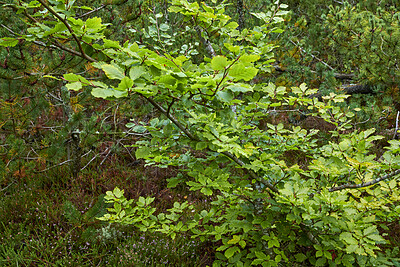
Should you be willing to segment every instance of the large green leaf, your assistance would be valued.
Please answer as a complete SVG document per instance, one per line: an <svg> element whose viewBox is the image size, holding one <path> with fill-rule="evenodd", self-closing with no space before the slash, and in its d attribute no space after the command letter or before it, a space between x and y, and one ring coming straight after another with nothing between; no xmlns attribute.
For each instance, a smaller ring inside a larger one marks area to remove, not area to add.
<svg viewBox="0 0 400 267"><path fill-rule="evenodd" d="M125 91L133 86L133 80L129 79L131 78L125 77L124 77L119 84L117 89L123 91Z"/></svg>
<svg viewBox="0 0 400 267"><path fill-rule="evenodd" d="M0 46L11 47L13 47L17 45L18 43L18 39L7 37L3 37L5 38L0 38Z"/></svg>
<svg viewBox="0 0 400 267"><path fill-rule="evenodd" d="M226 57L222 56L215 56L211 61L211 66L213 70L222 70L229 65L229 63Z"/></svg>
<svg viewBox="0 0 400 267"><path fill-rule="evenodd" d="M101 82L93 82L92 83L95 87L92 89L91 94L95 97L102 98L106 99L105 98L114 96L113 89L108 87L109 86Z"/></svg>
<svg viewBox="0 0 400 267"><path fill-rule="evenodd" d="M91 93L94 97L101 98L105 98L103 99L114 96L114 92L108 88L96 87L92 89Z"/></svg>
<svg viewBox="0 0 400 267"><path fill-rule="evenodd" d="M130 78L134 81L140 77L144 74L146 73L146 71L145 67L141 66L134 66L130 68L129 74Z"/></svg>
<svg viewBox="0 0 400 267"><path fill-rule="evenodd" d="M85 27L86 32L92 33L99 32L103 27L102 22L101 24L102 20L103 19L97 17L91 18L90 18L86 20Z"/></svg>
<svg viewBox="0 0 400 267"><path fill-rule="evenodd" d="M256 75L258 71L259 70L253 67L244 67L246 66L242 63L239 63L232 66L229 71L229 76L233 78L236 81L243 80L248 81L254 78Z"/></svg>
<svg viewBox="0 0 400 267"><path fill-rule="evenodd" d="M66 84L67 89L70 90L79 91L82 87L82 86L81 82L72 82L74 83L70 83Z"/></svg>
<svg viewBox="0 0 400 267"><path fill-rule="evenodd" d="M223 102L227 103L233 100L233 95L230 91L224 90L226 91L218 91L216 95L217 95L218 99L222 101Z"/></svg>
<svg viewBox="0 0 400 267"><path fill-rule="evenodd" d="M235 246L233 247L231 247L226 250L224 254L227 259L228 257L228 259L232 257L235 253L235 252L239 251L239 248Z"/></svg>
<svg viewBox="0 0 400 267"><path fill-rule="evenodd" d="M71 73L67 73L69 74L64 74L63 76L65 80L71 82L75 82L79 81L85 83L85 84L89 84L89 81L83 77L82 76Z"/></svg>
<svg viewBox="0 0 400 267"><path fill-rule="evenodd" d="M104 64L100 66L105 73L106 75L109 79L117 79L121 80L125 77L124 70L120 67L116 65L112 64Z"/></svg>
<svg viewBox="0 0 400 267"><path fill-rule="evenodd" d="M136 159L138 159L145 158L149 156L151 152L150 148L146 147L141 147L137 149L135 153Z"/></svg>

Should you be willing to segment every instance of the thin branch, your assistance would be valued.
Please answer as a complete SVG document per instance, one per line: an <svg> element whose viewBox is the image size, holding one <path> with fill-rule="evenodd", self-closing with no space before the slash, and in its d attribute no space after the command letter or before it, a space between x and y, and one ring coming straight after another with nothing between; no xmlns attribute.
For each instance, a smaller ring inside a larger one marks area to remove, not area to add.
<svg viewBox="0 0 400 267"><path fill-rule="evenodd" d="M41 41L33 41L33 43L43 47L56 49L60 49L65 51L83 58L91 62L95 62L96 60L85 54L77 51L73 49L67 47L63 45L56 41L54 41L52 45L48 45L45 43ZM4 28L10 32L11 33L17 36L22 36L22 35L15 32L3 24L0 24L0 26ZM34 21L38 23L36 20ZM33 19L35 18L30 18Z"/></svg>
<svg viewBox="0 0 400 267"><path fill-rule="evenodd" d="M77 16L77 18L81 18L87 16L100 10L107 6L106 4L102 4L101 6L88 12L81 15Z"/></svg>
<svg viewBox="0 0 400 267"><path fill-rule="evenodd" d="M67 47L55 41L52 45L48 45L45 43L41 41L33 41L34 44L44 47L48 48L59 49L68 52L72 54L83 58L91 62L96 62L96 60L86 55L81 55L83 54L73 49ZM3 24L0 24L0 26L4 28L10 32L11 33L17 36L21 36L21 34L18 34Z"/></svg>
<svg viewBox="0 0 400 267"><path fill-rule="evenodd" d="M162 113L170 120L183 132L192 140L195 141L201 141L196 137L192 134L192 133L187 130L185 126L184 126L180 123L169 113L161 106L152 99L152 98L142 95L145 99L151 103L154 107Z"/></svg>
<svg viewBox="0 0 400 267"><path fill-rule="evenodd" d="M64 19L48 5L46 4L44 0L38 0L44 7L58 19L66 26L68 30L71 34L77 44L82 57L88 60L93 62L93 59L86 55L78 38L74 33L72 29L66 20Z"/></svg>
<svg viewBox="0 0 400 267"><path fill-rule="evenodd" d="M330 188L329 191L330 192L338 191L341 190L349 188L361 188L366 187L379 183L379 182L393 177L399 174L400 174L400 169L385 175L376 179L365 183L359 184L344 184L340 186Z"/></svg>
<svg viewBox="0 0 400 267"><path fill-rule="evenodd" d="M60 49L64 51L68 52L72 54L83 58L91 62L96 62L96 60L87 55L81 53L73 49L67 47L57 42L54 42L53 45L49 45L49 46L42 42L38 41L34 41L34 43L42 46L47 47L53 48Z"/></svg>
<svg viewBox="0 0 400 267"><path fill-rule="evenodd" d="M192 140L195 141L201 141L196 137L190 132L189 132L187 128L177 121L177 119L175 118L162 107L151 98L142 95L145 99L149 101L152 105L162 113L183 132ZM238 158L229 152L225 151L221 152L221 153L245 169L253 179L258 180L272 191L276 193L278 193L278 189L269 182L257 176L258 175L251 170L247 169L244 167L246 164Z"/></svg>
<svg viewBox="0 0 400 267"><path fill-rule="evenodd" d="M334 70L334 68L329 65L322 60L310 53L308 53L311 57L317 60L329 68L329 69ZM307 54L307 52L299 45L292 41L290 41L292 44L299 48L302 52Z"/></svg>
<svg viewBox="0 0 400 267"><path fill-rule="evenodd" d="M9 187L15 183L14 180L13 182L9 184L9 185L4 188L0 189L0 191L4 191L5 190Z"/></svg>
<svg viewBox="0 0 400 267"><path fill-rule="evenodd" d="M170 112L171 108L175 101L174 97L171 102L168 106L167 113L170 114Z"/></svg>
<svg viewBox="0 0 400 267"><path fill-rule="evenodd" d="M83 168L82 167L80 171L84 170L87 166L89 166L91 162L99 156L99 154L96 154Z"/></svg>
<svg viewBox="0 0 400 267"><path fill-rule="evenodd" d="M69 160L67 160L58 164L52 166L40 171L36 171L36 173L40 173L45 172L56 167L62 166L63 165L72 161L71 159Z"/></svg>

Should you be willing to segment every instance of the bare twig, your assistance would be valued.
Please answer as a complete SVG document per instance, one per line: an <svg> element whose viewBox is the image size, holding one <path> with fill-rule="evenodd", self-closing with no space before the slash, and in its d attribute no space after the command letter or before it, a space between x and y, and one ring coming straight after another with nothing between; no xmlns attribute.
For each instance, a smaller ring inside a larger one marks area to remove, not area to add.
<svg viewBox="0 0 400 267"><path fill-rule="evenodd" d="M299 45L292 41L290 41L291 43L297 47L304 53L308 54L313 58L317 60L329 68L329 69L334 70L334 68L329 65L322 60L310 53L308 53Z"/></svg>
<svg viewBox="0 0 400 267"><path fill-rule="evenodd" d="M102 4L101 6L97 8L87 12L81 15L77 16L77 18L81 18L87 16L100 10L107 6L106 4Z"/></svg>
<svg viewBox="0 0 400 267"><path fill-rule="evenodd" d="M400 174L400 169L385 175L376 179L365 183L359 184L344 184L340 186L330 188L329 191L330 192L338 191L341 190L349 188L361 188L366 187L379 183L379 182L393 177L399 174Z"/></svg>
<svg viewBox="0 0 400 267"><path fill-rule="evenodd" d="M40 171L35 172L37 173L40 173L45 172L56 167L58 167L70 162L74 160L70 159L68 160L67 160L58 164L52 166Z"/></svg>
<svg viewBox="0 0 400 267"><path fill-rule="evenodd" d="M96 154L82 169L81 167L81 171L85 169L86 167L90 165L91 162L99 156L99 154Z"/></svg>
<svg viewBox="0 0 400 267"><path fill-rule="evenodd" d="M14 180L13 182L9 184L9 185L4 188L0 189L0 191L4 191L5 190L9 187L15 183Z"/></svg>

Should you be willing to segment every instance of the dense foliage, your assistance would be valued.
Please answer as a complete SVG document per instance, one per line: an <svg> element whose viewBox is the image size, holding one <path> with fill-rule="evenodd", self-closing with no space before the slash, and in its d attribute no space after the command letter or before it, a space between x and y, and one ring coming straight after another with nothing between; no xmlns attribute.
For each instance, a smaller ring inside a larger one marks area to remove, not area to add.
<svg viewBox="0 0 400 267"><path fill-rule="evenodd" d="M375 93L383 87L382 95L397 94L398 66L398 11L389 4L369 8L351 3L330 6L327 10L293 4L269 3L251 13L242 1L235 2L235 11L228 2L201 3L176 0L154 4L139 1L136 15L123 14L123 9L112 10L120 18L108 21L94 11L100 11L111 3L92 8L73 1L38 1L5 4L12 16L20 15L27 22L25 31L3 27L8 33L0 42L8 64L9 53L19 53L31 59L23 66L14 58L17 68L4 67L9 99L3 101L3 126L10 128L13 134L6 137L2 161L6 176L24 176L25 168L39 168L34 164L24 164L30 158L21 142L25 140L30 119L25 119L20 102L26 98L10 91L17 86L16 72L33 74L31 65L43 61L45 65L38 76L43 92L35 96L40 105L53 106L46 96L52 96L62 104L63 123L46 114L48 120L61 125L62 130L47 136L32 137L33 151L44 151L38 157L45 171L56 166L46 166L46 161L59 154L59 159L66 156L58 149L67 138L72 177L78 179L84 152L90 153L101 140L100 133L108 137L130 132L138 138L123 147L130 153L135 148L135 160L144 159L146 168L167 168L171 173L167 186L181 192L189 191L200 199L207 199L207 205L199 205L194 201L180 200L161 210L154 207L156 197L147 195L128 200L118 187L107 192L104 198L110 205L108 213L100 212L105 206L102 197L84 219L70 202L65 202L66 218L78 225L82 221L90 222L94 216L103 221L133 226L143 232L159 232L174 239L182 233L202 242L213 242L213 265L262 266L300 265L387 266L399 264L395 240L387 235L393 225L398 225L399 205L398 182L400 141L382 135L381 127L392 122L381 117L394 116L395 96L379 102L375 111L355 104L359 100L331 89L346 78L361 83L357 87L343 87L347 93ZM101 114L97 114L94 106L79 104L93 97L112 105L114 125L101 123ZM130 24L131 19L139 22L141 12L148 12L140 27ZM120 128L115 121L120 107L124 111L119 115L126 124ZM377 129L360 121L371 113L370 118ZM42 57L28 48L47 49ZM227 13L236 13L238 23ZM128 113L133 110L139 112L136 116ZM322 89L310 88L305 82ZM121 144L123 137L114 143ZM54 57L53 65L47 63Z"/></svg>

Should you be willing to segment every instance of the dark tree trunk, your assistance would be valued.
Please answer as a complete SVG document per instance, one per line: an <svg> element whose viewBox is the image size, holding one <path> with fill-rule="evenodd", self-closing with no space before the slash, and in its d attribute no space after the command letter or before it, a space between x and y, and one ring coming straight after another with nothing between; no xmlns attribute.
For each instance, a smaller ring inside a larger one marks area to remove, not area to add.
<svg viewBox="0 0 400 267"><path fill-rule="evenodd" d="M238 30L240 31L244 29L245 28L244 21L244 11L243 0L237 0L237 5L238 21L238 25L239 23Z"/></svg>

